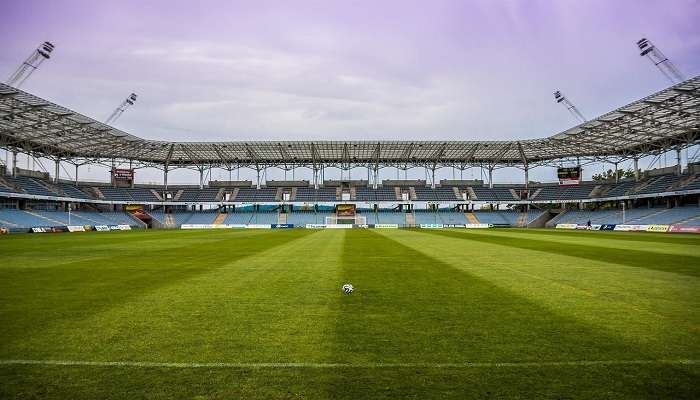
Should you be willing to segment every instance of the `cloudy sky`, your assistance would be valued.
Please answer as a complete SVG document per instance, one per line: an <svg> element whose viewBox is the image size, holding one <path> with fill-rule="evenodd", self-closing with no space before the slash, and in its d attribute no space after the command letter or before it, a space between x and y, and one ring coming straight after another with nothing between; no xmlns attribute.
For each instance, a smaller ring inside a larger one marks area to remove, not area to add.
<svg viewBox="0 0 700 400"><path fill-rule="evenodd" d="M484 1L207 1L64 1L0 0L0 76L8 77L42 40L50 40L57 46L53 57L24 85L23 89L102 121L132 91L139 94L138 103L114 125L144 138L175 140L326 139L505 139L549 136L575 125L575 120L553 100L552 91L561 90L589 119L663 88L670 84L648 60L639 56L635 41L647 36L689 77L700 74L700 2L691 0Z"/></svg>

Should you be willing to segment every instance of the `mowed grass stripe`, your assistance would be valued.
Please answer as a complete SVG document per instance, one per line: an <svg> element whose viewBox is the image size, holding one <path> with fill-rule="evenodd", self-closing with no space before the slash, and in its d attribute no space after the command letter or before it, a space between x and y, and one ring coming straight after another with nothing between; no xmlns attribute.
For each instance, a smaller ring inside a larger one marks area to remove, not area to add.
<svg viewBox="0 0 700 400"><path fill-rule="evenodd" d="M537 238L510 236L471 231L441 230L431 230L428 234L465 239L472 241L526 250L530 250L585 259L634 267L651 269L694 277L700 277L700 256L693 254L665 254L651 251L618 249L614 251L607 247L581 244L569 245L539 237Z"/></svg>
<svg viewBox="0 0 700 400"><path fill-rule="evenodd" d="M257 240L279 243L248 256L215 266L200 265L207 271L160 287L93 315L87 319L60 326L25 340L23 348L15 352L43 358L76 358L146 360L155 362L174 359L183 361L272 362L304 360L320 362L326 357L323 343L330 343L334 326L329 315L338 296L338 259L341 253L342 237L325 235L323 240L316 239L322 232L290 232L299 239L282 243L279 237L265 235ZM234 241L224 252L232 254L241 242ZM43 343L58 341L50 347Z"/></svg>
<svg viewBox="0 0 700 400"><path fill-rule="evenodd" d="M70 327L107 309L117 307L133 298L143 296L162 287L203 274L226 263L251 256L266 249L282 245L311 234L311 232L268 232L217 233L215 240L191 243L183 239L179 248L152 246L136 253L106 252L99 261L90 259L43 269L0 268L0 319L7 322L0 325L0 354L20 354L33 349L22 344L34 334L42 335L48 331L64 329L71 331ZM32 250L19 247L16 252L27 252L27 262L31 262ZM99 236L77 240L102 240ZM50 236L41 240L51 240ZM130 240L126 246L134 244ZM272 239L265 240L266 235Z"/></svg>
<svg viewBox="0 0 700 400"><path fill-rule="evenodd" d="M580 359L645 359L646 354L575 319L554 314L544 307L428 255L391 239L392 232L385 235L366 230L347 231L343 262L343 276L356 286L356 294L346 296L341 303L337 328L337 352L332 362L362 363L379 362L389 363L422 362L448 363L458 362L531 361L535 362Z"/></svg>
<svg viewBox="0 0 700 400"><path fill-rule="evenodd" d="M525 229L523 228L508 228L509 231L516 231L520 234L527 236L533 236L557 238L563 237L574 238L579 238L583 235L596 235L608 241L625 241L653 243L666 243L674 245L687 245L696 246L700 238L694 234L683 234L677 233L671 234L665 233L643 232L600 231L567 230L544 228ZM502 229L496 229L498 232Z"/></svg>
<svg viewBox="0 0 700 400"><path fill-rule="evenodd" d="M544 240L554 243L561 243L567 245L590 245L612 249L651 252L662 254L681 255L693 255L700 250L700 236L693 242L685 240L678 242L654 242L626 239L631 236L640 238L648 234L646 233L587 231L583 230L570 232L560 230L553 232L556 234L541 234L543 230L510 228L508 229L496 229L482 230L477 232L473 230L468 231L462 230L463 233L474 234L482 234L507 238ZM565 234L557 236L556 232Z"/></svg>
<svg viewBox="0 0 700 400"><path fill-rule="evenodd" d="M431 234L426 230L384 232L395 240L452 266L486 280L503 289L528 299L556 314L575 319L595 330L644 349L654 358L677 357L700 357L700 348L694 340L699 322L697 314L688 311L700 308L700 299L697 295L700 285L699 279L654 270L635 268L553 254L543 257L536 251L524 250L468 240L469 236L451 237Z"/></svg>

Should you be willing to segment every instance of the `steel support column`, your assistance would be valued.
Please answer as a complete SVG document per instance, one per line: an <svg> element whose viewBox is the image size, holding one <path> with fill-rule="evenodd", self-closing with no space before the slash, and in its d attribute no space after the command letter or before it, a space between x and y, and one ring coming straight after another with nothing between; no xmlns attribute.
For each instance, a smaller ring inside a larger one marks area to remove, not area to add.
<svg viewBox="0 0 700 400"><path fill-rule="evenodd" d="M18 152L14 151L12 153L12 168L11 175L14 177L16 177L17 165L17 153Z"/></svg>
<svg viewBox="0 0 700 400"><path fill-rule="evenodd" d="M204 186L204 168L199 168L199 189L202 190Z"/></svg>
<svg viewBox="0 0 700 400"><path fill-rule="evenodd" d="M60 164L60 158L57 158L55 161L55 170L54 183L58 183L59 182Z"/></svg>
<svg viewBox="0 0 700 400"><path fill-rule="evenodd" d="M524 166L524 170L525 188L528 189L529 187L529 167L526 163Z"/></svg>
<svg viewBox="0 0 700 400"><path fill-rule="evenodd" d="M164 171L164 178L163 180L164 184L164 189L167 190L168 190L168 166L165 166Z"/></svg>

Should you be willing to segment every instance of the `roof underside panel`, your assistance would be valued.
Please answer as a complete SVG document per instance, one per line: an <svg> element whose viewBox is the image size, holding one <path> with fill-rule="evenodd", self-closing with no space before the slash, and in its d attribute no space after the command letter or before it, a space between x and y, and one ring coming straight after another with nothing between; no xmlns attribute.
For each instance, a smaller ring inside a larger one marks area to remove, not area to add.
<svg viewBox="0 0 700 400"><path fill-rule="evenodd" d="M127 160L154 165L201 166L257 166L372 165L428 165L487 164L492 165L519 164L579 157L630 157L656 153L678 146L682 147L697 144L700 139L700 75L553 136L537 139L506 141L263 141L241 142L172 142L149 140L132 135L5 84L0 84L0 147L55 158L95 160Z"/></svg>

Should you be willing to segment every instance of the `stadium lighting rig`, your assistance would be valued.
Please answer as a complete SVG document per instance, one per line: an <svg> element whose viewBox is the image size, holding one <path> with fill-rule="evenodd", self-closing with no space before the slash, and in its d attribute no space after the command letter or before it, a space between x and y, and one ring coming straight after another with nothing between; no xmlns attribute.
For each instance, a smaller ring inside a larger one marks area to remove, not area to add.
<svg viewBox="0 0 700 400"><path fill-rule="evenodd" d="M644 57L646 56L674 85L685 80L685 78L677 68L661 51L658 47L654 46L652 42L645 38L643 38L636 42L640 52L640 56Z"/></svg>
<svg viewBox="0 0 700 400"><path fill-rule="evenodd" d="M137 94L131 93L113 112L108 118L105 122L107 124L111 124L115 122L128 108L134 104L137 98Z"/></svg>
<svg viewBox="0 0 700 400"><path fill-rule="evenodd" d="M572 115L582 123L585 123L587 120L583 115L561 92L557 90L554 93L555 101L564 105Z"/></svg>
<svg viewBox="0 0 700 400"><path fill-rule="evenodd" d="M18 89L44 61L50 58L52 52L55 46L50 42L46 41L41 44L17 69L9 78L6 83Z"/></svg>

